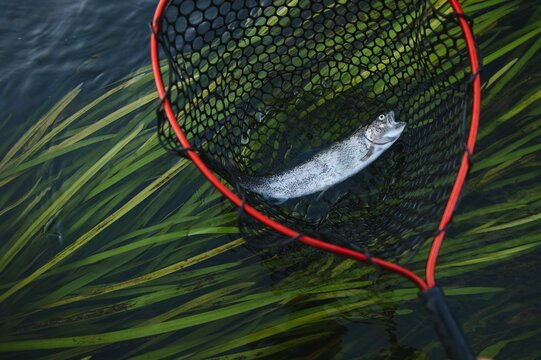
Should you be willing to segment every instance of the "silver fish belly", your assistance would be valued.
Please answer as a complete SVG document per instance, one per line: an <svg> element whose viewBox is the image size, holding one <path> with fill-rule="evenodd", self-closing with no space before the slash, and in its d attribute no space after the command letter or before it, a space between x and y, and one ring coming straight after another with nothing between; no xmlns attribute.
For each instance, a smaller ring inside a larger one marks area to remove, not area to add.
<svg viewBox="0 0 541 360"><path fill-rule="evenodd" d="M397 124L404 124L399 131L395 131L393 138L386 138L388 142L380 143L372 140L366 135L375 122L365 128L360 129L348 138L317 154L311 159L285 172L264 177L253 177L242 179L241 184L244 188L259 194L265 198L283 201L324 191L356 174L373 162L398 139L405 123L393 123ZM394 122L394 113L391 112L393 117Z"/></svg>

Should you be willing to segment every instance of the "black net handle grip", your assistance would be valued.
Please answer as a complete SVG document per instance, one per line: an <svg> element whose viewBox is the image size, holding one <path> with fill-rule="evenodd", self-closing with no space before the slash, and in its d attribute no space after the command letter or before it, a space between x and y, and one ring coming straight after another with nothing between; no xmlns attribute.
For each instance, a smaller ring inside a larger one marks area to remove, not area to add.
<svg viewBox="0 0 541 360"><path fill-rule="evenodd" d="M443 291L439 287L435 287L421 292L419 296L423 305L428 312L433 323L435 329L449 359L454 360L476 360L465 338L461 328L452 313L445 298Z"/></svg>

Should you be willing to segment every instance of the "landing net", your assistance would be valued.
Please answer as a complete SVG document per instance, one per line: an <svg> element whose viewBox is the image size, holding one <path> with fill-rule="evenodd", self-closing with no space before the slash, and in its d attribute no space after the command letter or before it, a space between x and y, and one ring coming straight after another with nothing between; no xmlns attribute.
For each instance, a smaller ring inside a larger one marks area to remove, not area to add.
<svg viewBox="0 0 541 360"><path fill-rule="evenodd" d="M236 196L263 215L288 228L321 240L381 257L396 258L415 251L442 228L441 220L467 148L472 104L472 68L461 24L464 20L447 2L423 0L350 1L220 0L173 0L165 3L156 36L168 64L161 69L166 91L164 99L171 104L172 115L160 110L159 137L169 149L181 155L192 150L210 170L219 176ZM407 125L396 143L365 169L325 191L277 203L241 186L241 179L271 176L295 167L350 136L355 130L369 125L378 115L392 110ZM244 213L239 217L242 230L252 246L264 247L283 245L296 237L286 236ZM178 124L182 136L171 127L171 116ZM178 142L181 137L191 146Z"/></svg>

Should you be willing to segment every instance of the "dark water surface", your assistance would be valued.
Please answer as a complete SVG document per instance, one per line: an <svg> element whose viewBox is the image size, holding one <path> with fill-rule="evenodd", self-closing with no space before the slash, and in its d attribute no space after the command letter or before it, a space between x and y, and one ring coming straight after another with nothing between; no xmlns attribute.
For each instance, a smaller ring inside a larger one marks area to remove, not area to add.
<svg viewBox="0 0 541 360"><path fill-rule="evenodd" d="M2 70L0 74L0 98L3 104L0 110L0 114L12 113L15 118L22 118L32 113L48 99L56 94L60 96L68 90L83 82L86 91L94 91L120 78L149 63L148 41L150 30L148 25L151 21L156 2L151 0L84 0L80 1L58 0L35 0L11 2L3 0L0 4L0 64Z"/></svg>

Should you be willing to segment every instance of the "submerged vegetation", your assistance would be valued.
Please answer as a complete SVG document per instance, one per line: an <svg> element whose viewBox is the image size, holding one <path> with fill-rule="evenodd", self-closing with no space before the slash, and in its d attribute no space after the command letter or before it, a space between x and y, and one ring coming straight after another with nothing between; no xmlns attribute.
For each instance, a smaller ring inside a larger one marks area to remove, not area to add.
<svg viewBox="0 0 541 360"><path fill-rule="evenodd" d="M6 137L0 143L0 311L2 315L0 356L11 356L19 350L40 358L83 358L87 356L121 358L258 358L278 356L295 358L302 354L324 359L343 353L345 358L368 357L381 359L441 357L441 348L418 302L416 288L399 277L381 273L374 282L373 268L322 253L313 263L273 277L270 269L279 268L284 257L261 260L245 248L236 226L237 212L205 181L188 161L167 154L159 144L154 128L156 95L149 67L113 85L102 95L81 107L82 86L72 90L27 128L1 129ZM484 355L526 359L541 358L536 342L541 337L538 274L530 272L540 254L541 189L540 178L541 97L540 70L534 60L540 56L541 9L529 0L467 0L464 10L476 18L475 29L484 59L483 111L475 161L464 195L443 249L437 272L474 348ZM427 247L408 263L409 268L422 272Z"/></svg>

